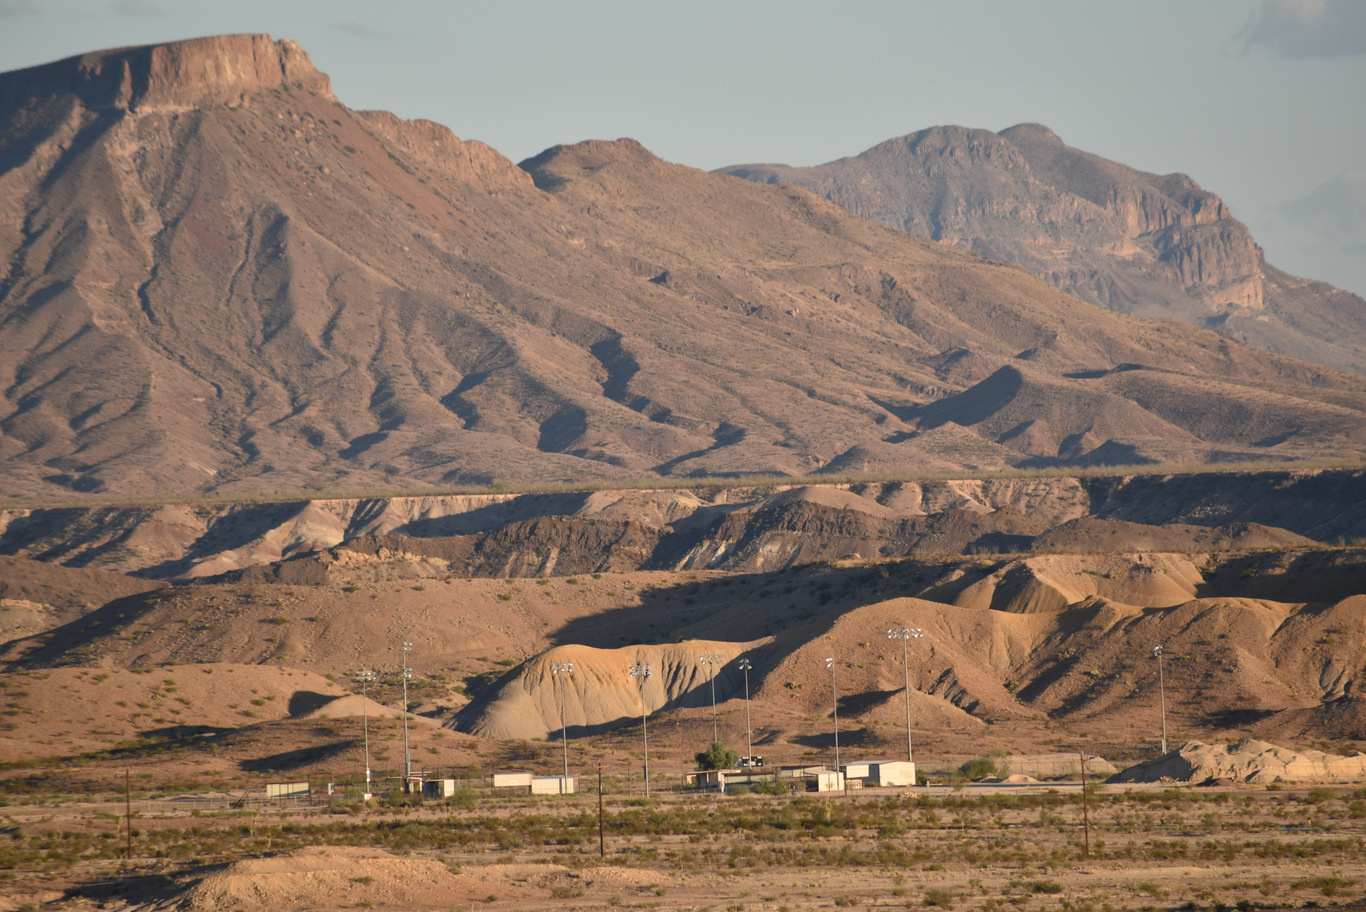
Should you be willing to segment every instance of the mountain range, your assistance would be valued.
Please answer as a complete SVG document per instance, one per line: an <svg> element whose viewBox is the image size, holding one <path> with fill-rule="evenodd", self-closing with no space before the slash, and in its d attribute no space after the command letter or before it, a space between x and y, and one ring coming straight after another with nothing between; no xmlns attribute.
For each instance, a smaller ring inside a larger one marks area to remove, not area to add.
<svg viewBox="0 0 1366 912"><path fill-rule="evenodd" d="M801 188L765 185L666 163L630 139L555 147L519 165L434 123L346 108L298 45L255 34L107 51L0 75L0 259L0 459L8 497L246 495L701 476L903 473L1078 465L1358 458L1366 435L1366 377L1252 349L1211 331L1099 309L1013 266L882 226ZM1242 283L1238 307L1255 305L1253 285Z"/></svg>
<svg viewBox="0 0 1366 912"><path fill-rule="evenodd" d="M1125 313L1176 320L1213 329L1258 348L1361 373L1366 372L1366 300L1330 285L1289 275L1266 262L1261 247L1223 201L1184 174L1153 175L1068 146L1046 126L1025 123L999 132L942 125L886 141L857 155L813 167L738 165L720 171L758 182L803 186L871 220L1001 261L1015 263L1084 300Z"/></svg>

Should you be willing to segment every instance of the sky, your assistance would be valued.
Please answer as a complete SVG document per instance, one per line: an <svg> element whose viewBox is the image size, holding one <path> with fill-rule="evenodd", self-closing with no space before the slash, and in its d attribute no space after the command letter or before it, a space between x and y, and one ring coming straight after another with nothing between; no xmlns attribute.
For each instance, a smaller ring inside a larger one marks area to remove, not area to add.
<svg viewBox="0 0 1366 912"><path fill-rule="evenodd" d="M812 165L855 154L887 139L944 123L998 130L1029 120L1046 125L1070 145L1148 172L1184 172L1225 201L1279 268L1366 295L1366 0L843 0L839 3L808 0L523 0L519 3L451 0L238 0L0 0L0 70L18 69L98 49L237 32L260 32L300 42L346 106L434 120L519 162L555 144L632 136L663 159L703 169L758 162Z"/></svg>

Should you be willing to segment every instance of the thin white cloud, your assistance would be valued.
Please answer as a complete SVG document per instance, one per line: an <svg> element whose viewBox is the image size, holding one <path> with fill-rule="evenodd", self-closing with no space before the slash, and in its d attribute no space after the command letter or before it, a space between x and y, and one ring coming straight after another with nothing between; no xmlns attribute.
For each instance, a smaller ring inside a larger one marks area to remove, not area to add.
<svg viewBox="0 0 1366 912"><path fill-rule="evenodd" d="M1263 0L1261 7L1250 19L1238 36L1247 49L1257 46L1264 47L1281 56L1296 58L1311 58L1366 55L1366 3L1359 0Z"/></svg>
<svg viewBox="0 0 1366 912"><path fill-rule="evenodd" d="M111 5L116 15L127 18L146 18L157 17L165 15L165 10L157 0L121 0Z"/></svg>

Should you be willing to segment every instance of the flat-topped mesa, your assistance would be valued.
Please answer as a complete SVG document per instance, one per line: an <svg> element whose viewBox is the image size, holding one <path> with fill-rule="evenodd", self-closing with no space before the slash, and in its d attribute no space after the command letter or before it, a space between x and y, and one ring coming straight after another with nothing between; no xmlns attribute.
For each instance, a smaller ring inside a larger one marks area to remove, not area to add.
<svg viewBox="0 0 1366 912"><path fill-rule="evenodd" d="M12 110L63 92L77 97L87 107L124 109L240 102L253 94L287 85L331 96L329 76L317 70L297 43L260 34L240 34L95 52L35 67L0 74L0 110Z"/></svg>

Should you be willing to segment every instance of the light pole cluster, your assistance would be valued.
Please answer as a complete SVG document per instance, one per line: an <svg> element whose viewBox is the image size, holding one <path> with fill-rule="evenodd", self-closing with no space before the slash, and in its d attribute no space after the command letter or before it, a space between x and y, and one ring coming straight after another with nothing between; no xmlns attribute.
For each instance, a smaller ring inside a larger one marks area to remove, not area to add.
<svg viewBox="0 0 1366 912"><path fill-rule="evenodd" d="M904 698L906 721L908 763L914 763L910 703L909 644L912 639L921 639L924 634L920 627L897 626L887 629L887 639L900 640L903 646ZM401 678L403 687L404 791L410 789L412 772L408 722L408 686L413 670L409 663L414 644L403 640ZM628 672L637 682L640 691L644 756L644 793L649 796L648 710L644 691L646 680L653 674L650 664L632 664ZM368 687L377 681L376 671L362 670L354 673L354 680L361 685L365 760L365 799L371 796L371 775L368 722ZM1152 647L1150 655L1158 662L1161 723L1161 750L1164 755L1168 750L1165 698L1164 647L1160 644ZM831 682L835 769L840 770L837 669L835 657L825 658L826 667L831 673ZM736 664L744 676L747 765L753 756L752 725L750 707L749 672L753 667L748 657L741 657ZM569 777L566 711L566 689L569 683L566 677L560 684L561 737L564 754L564 778ZM713 722L713 743L720 743L715 687L716 672L709 674ZM574 663L568 661L549 663L552 679L574 674ZM725 664L721 654L707 654L698 657L698 664L716 669Z"/></svg>
<svg viewBox="0 0 1366 912"><path fill-rule="evenodd" d="M909 644L912 639L921 639L924 634L920 627L897 626L887 629L887 639L900 640L903 645L904 697L907 738L907 762L914 763L910 703ZM411 787L412 768L408 722L408 683L414 673L409 663L414 644L403 640L401 676L403 689L404 791ZM653 674L650 664L632 664L628 672L637 682L640 691L644 756L644 793L649 796L648 710L644 691L646 680ZM371 670L361 670L354 673L354 680L362 686L365 772L365 799L371 796L371 775L368 722L368 687L377 681L377 673ZM1168 750L1165 698L1164 647L1160 644L1152 647L1150 655L1158 662L1161 723L1161 750L1164 755ZM831 671L831 682L835 769L840 770L837 670L837 661L831 656L825 659L826 668ZM747 765L753 756L752 726L750 708L749 672L753 667L748 657L741 657L736 664L744 676ZM566 677L560 683L560 712L564 778L569 777L566 711L566 689L569 683ZM719 738L714 671L709 677L712 703L713 743L719 743ZM552 679L574 674L573 661L549 663ZM699 665L717 668L725 663L721 654L707 654L698 657Z"/></svg>

